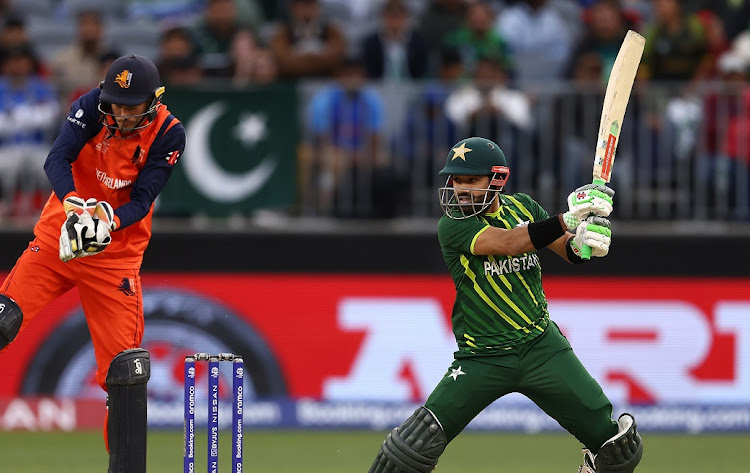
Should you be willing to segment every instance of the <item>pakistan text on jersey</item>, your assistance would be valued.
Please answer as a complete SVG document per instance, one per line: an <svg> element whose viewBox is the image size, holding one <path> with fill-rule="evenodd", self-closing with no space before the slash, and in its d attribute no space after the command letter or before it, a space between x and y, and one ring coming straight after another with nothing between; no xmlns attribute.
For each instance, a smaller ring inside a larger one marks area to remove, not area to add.
<svg viewBox="0 0 750 473"><path fill-rule="evenodd" d="M67 117L67 119L68 121L81 127L82 128L86 128L86 123L84 123L76 119L71 117Z"/></svg>
<svg viewBox="0 0 750 473"><path fill-rule="evenodd" d="M121 179L117 179L110 177L103 171L97 169L96 171L97 179L102 182L110 189L120 189L128 186L132 184L132 180Z"/></svg>
<svg viewBox="0 0 750 473"><path fill-rule="evenodd" d="M485 276L509 274L515 272L524 271L539 265L539 261L536 254L526 254L528 255L519 256L501 260L487 261L484 262L484 266Z"/></svg>

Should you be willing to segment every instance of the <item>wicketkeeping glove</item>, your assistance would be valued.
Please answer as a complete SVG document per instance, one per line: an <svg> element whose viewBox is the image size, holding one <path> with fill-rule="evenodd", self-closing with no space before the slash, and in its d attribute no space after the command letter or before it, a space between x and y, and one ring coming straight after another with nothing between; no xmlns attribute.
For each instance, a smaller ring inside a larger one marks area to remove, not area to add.
<svg viewBox="0 0 750 473"><path fill-rule="evenodd" d="M82 251L84 238L86 233L90 233L89 237L93 237L93 224L86 225L92 220L92 213L96 203L96 199L90 199L87 201L76 195L72 195L63 200L63 209L67 217L61 228L61 234L59 240L59 257L61 261L66 262L74 258L78 252ZM87 230L90 226L92 231Z"/></svg>
<svg viewBox="0 0 750 473"><path fill-rule="evenodd" d="M98 219L102 223L105 225L108 231L112 231L116 230L117 226L115 219L115 215L113 207L109 203L105 201L99 201L96 205L94 212L94 219Z"/></svg>
<svg viewBox="0 0 750 473"><path fill-rule="evenodd" d="M613 209L613 200L614 190L604 185L588 184L578 188L568 196L568 212L563 214L563 218L569 231L577 228L582 221L591 216L608 217Z"/></svg>
<svg viewBox="0 0 750 473"><path fill-rule="evenodd" d="M114 212L110 204L103 202L99 203L93 198L86 201L78 197L68 197L63 204L65 210L68 217L61 228L60 245L60 251L59 256L62 262L66 262L74 258L95 255L104 250L111 242L110 229L114 229L116 225L114 221Z"/></svg>
<svg viewBox="0 0 750 473"><path fill-rule="evenodd" d="M578 256L587 259L584 254L584 245L591 248L590 256L597 257L602 257L607 256L611 242L611 233L609 220L601 217L588 217L584 222L580 223L576 229L576 233L575 237L569 240L569 244L574 253Z"/></svg>

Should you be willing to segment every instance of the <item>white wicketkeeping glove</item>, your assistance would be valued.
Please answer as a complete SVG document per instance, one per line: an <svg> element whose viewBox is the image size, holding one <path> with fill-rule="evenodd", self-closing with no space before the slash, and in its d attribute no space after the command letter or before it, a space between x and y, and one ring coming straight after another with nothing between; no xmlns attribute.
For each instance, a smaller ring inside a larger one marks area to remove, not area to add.
<svg viewBox="0 0 750 473"><path fill-rule="evenodd" d="M69 196L62 201L63 209L67 217L61 228L61 234L59 240L59 257L61 261L66 262L76 257L76 253L80 253L84 245L84 238L91 238L94 236L92 218L92 214L96 204L96 199L91 199L85 200L77 196Z"/></svg>
<svg viewBox="0 0 750 473"><path fill-rule="evenodd" d="M588 217L585 221L580 223L576 229L576 236L568 241L574 253L580 257L582 253L582 249L584 245L591 247L591 257L602 257L607 256L611 242L611 236L610 223L607 219L600 217Z"/></svg>
<svg viewBox="0 0 750 473"><path fill-rule="evenodd" d="M607 186L594 184L588 184L577 189L568 196L568 211L562 215L568 229L572 231L584 220L591 216L608 217L613 209L613 202L612 198L615 192Z"/></svg>
<svg viewBox="0 0 750 473"><path fill-rule="evenodd" d="M97 254L104 250L111 242L110 230L114 230L116 226L114 219L114 212L110 204L103 202L98 202L94 199L89 199L81 205L82 199L75 197L69 197L64 204L68 217L61 228L60 247L60 260L66 262L74 258L90 256Z"/></svg>

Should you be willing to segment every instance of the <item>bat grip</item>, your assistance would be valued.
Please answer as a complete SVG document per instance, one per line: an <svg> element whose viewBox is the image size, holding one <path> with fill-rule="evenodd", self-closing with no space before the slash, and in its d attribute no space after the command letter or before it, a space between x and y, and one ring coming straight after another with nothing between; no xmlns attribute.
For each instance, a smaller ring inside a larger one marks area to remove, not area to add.
<svg viewBox="0 0 750 473"><path fill-rule="evenodd" d="M584 260L588 260L591 258L591 254L592 250L590 246L584 244L581 249L581 255L580 257ZM598 178L594 178L592 182L595 185L600 185L604 186L607 184L605 180Z"/></svg>
<svg viewBox="0 0 750 473"><path fill-rule="evenodd" d="M585 260L589 260L591 258L591 254L592 250L590 246L583 244L581 250L581 259Z"/></svg>

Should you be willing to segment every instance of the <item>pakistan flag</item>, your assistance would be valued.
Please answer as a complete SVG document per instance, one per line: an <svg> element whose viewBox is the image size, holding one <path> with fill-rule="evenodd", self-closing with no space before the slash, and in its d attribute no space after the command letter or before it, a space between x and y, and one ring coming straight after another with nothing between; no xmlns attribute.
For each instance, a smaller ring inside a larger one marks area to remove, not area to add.
<svg viewBox="0 0 750 473"><path fill-rule="evenodd" d="M258 209L286 208L295 202L296 162L296 148L300 134L298 121L297 92L293 85L275 85L253 89L220 90L168 87L163 100L170 111L182 122L186 132L186 149L173 171L171 178L157 200L156 214L168 216L181 216L203 214L210 216L247 215Z"/></svg>

